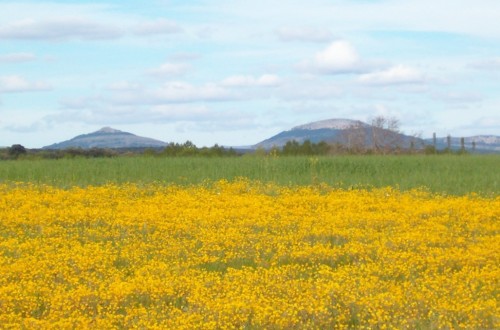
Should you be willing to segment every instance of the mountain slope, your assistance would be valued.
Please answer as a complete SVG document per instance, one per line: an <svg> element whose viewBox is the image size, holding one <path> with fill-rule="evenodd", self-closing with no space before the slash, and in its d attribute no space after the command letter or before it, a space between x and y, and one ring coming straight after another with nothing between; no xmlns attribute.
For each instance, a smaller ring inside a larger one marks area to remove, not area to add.
<svg viewBox="0 0 500 330"><path fill-rule="evenodd" d="M88 149L91 148L133 148L156 147L163 147L167 145L165 142L145 137L137 136L131 133L125 132L108 127L105 127L97 131L89 134L79 135L69 140L43 147L43 149L55 149L78 148Z"/></svg>
<svg viewBox="0 0 500 330"><path fill-rule="evenodd" d="M283 131L272 137L258 143L253 147L268 149L275 147L281 148L289 141L294 140L301 143L307 140L316 143L323 141L330 143L338 143L351 148L391 148L395 147L408 148L412 145L417 148L424 145L423 140L410 136L384 129L374 127L361 121L346 119L328 119L297 126L287 131Z"/></svg>

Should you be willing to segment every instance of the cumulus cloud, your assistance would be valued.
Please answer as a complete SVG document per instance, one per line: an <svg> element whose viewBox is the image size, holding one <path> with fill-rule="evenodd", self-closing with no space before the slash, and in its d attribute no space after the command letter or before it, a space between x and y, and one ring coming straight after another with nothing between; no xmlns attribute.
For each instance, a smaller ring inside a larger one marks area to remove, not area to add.
<svg viewBox="0 0 500 330"><path fill-rule="evenodd" d="M59 102L64 108L73 109L80 108L96 104L88 102L96 102L103 105L123 107L126 106L151 106L174 105L198 103L237 101L248 99L260 98L269 96L269 87L276 87L281 86L282 80L277 75L265 74L257 77L251 76L232 76L225 79L221 82L210 82L203 84L194 84L184 81L168 81L156 87L147 86L127 81L120 81L107 85L104 89L104 93L91 97L71 99L65 99ZM243 88L257 88L252 90L246 90Z"/></svg>
<svg viewBox="0 0 500 330"><path fill-rule="evenodd" d="M382 71L363 74L359 77L358 81L363 84L370 85L388 85L411 84L416 84L423 83L425 79L422 73L418 70L414 68L407 66L402 65L398 65Z"/></svg>
<svg viewBox="0 0 500 330"><path fill-rule="evenodd" d="M161 76L179 76L184 74L190 69L190 65L180 62L166 62L168 63L164 63L157 68L151 70L150 69L148 73L152 75Z"/></svg>
<svg viewBox="0 0 500 330"><path fill-rule="evenodd" d="M185 82L168 82L150 94L156 102L187 102L210 101L225 101L234 99L237 97L228 90L220 86L211 83L200 86L196 86Z"/></svg>
<svg viewBox="0 0 500 330"><path fill-rule="evenodd" d="M325 42L333 40L333 34L329 30L325 29L320 29L308 27L301 28L287 27L282 27L277 30L276 33L279 39L279 40L287 42L294 41L317 42Z"/></svg>
<svg viewBox="0 0 500 330"><path fill-rule="evenodd" d="M0 63L8 63L23 62L27 62L36 60L36 56L34 54L28 53L12 53L8 54L0 55Z"/></svg>
<svg viewBox="0 0 500 330"><path fill-rule="evenodd" d="M116 27L100 23L87 19L75 17L65 17L61 18L44 20L25 19L1 26L0 27L0 39L41 39L58 40L71 38L75 37L85 39L111 39L120 37L123 32Z"/></svg>
<svg viewBox="0 0 500 330"><path fill-rule="evenodd" d="M148 111L151 116L165 120L172 121L170 120L185 121L196 121L213 119L215 113L209 109L206 105L158 105L156 106L152 106Z"/></svg>
<svg viewBox="0 0 500 330"><path fill-rule="evenodd" d="M154 21L141 21L134 23L111 23L99 21L87 17L69 16L53 18L55 17L37 19L23 19L8 23L0 26L0 39L46 40L54 40L58 41L72 39L97 40L115 39L120 38L126 35L153 35L178 33L183 30L174 22L162 19Z"/></svg>
<svg viewBox="0 0 500 330"><path fill-rule="evenodd" d="M279 91L279 98L286 100L305 100L309 101L314 100L320 100L337 99L342 95L344 91L337 85L331 82L326 82L316 81L313 83L307 83L307 82L288 85L283 88Z"/></svg>
<svg viewBox="0 0 500 330"><path fill-rule="evenodd" d="M229 110L220 110L214 109L205 104L169 104L147 105L120 105L101 102L96 102L84 109L66 109L43 117L40 121L47 125L66 123L82 123L96 125L139 124L152 123L173 124L186 123L190 123L198 125L213 125L216 122L220 123L217 125L226 124L230 127L235 125L239 119L246 118L246 114L241 113Z"/></svg>
<svg viewBox="0 0 500 330"><path fill-rule="evenodd" d="M351 44L345 41L338 41L333 43L324 50L316 54L314 62L319 69L323 71L332 72L341 72L345 71L349 72L355 70L359 67L360 59L356 51Z"/></svg>
<svg viewBox="0 0 500 330"><path fill-rule="evenodd" d="M274 87L279 85L283 82L277 75L269 74L265 74L258 77L241 75L231 76L227 78L222 81L222 85L228 87Z"/></svg>
<svg viewBox="0 0 500 330"><path fill-rule="evenodd" d="M181 81L170 81L154 89L142 89L131 92L126 90L115 90L109 95L103 97L103 102L110 104L119 106L130 105L156 105L182 103L211 102L220 102L238 99L239 95L222 86L213 83L209 83L202 85L195 85Z"/></svg>
<svg viewBox="0 0 500 330"><path fill-rule="evenodd" d="M140 84L127 81L119 81L109 84L106 88L107 90L116 91L136 91L141 89L141 85Z"/></svg>
<svg viewBox="0 0 500 330"><path fill-rule="evenodd" d="M366 70L367 64L363 62L354 47L348 42L343 40L339 40L332 43L325 49L315 54L314 58L303 62L298 65L299 69L324 74L335 74L358 73Z"/></svg>
<svg viewBox="0 0 500 330"><path fill-rule="evenodd" d="M9 93L23 92L38 91L43 91L50 90L51 86L48 83L40 81L29 81L21 76L15 75L9 76L0 76L0 92Z"/></svg>
<svg viewBox="0 0 500 330"><path fill-rule="evenodd" d="M477 61L469 64L468 66L471 68L478 70L490 71L495 70L500 70L500 57L496 58L495 58L479 61Z"/></svg>

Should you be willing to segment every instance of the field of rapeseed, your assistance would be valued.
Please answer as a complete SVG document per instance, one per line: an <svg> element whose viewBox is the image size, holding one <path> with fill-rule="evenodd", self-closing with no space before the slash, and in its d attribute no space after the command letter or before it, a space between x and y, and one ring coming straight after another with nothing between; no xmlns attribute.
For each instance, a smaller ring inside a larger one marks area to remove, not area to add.
<svg viewBox="0 0 500 330"><path fill-rule="evenodd" d="M286 187L242 180L189 186L141 185L126 184L64 189L43 185L21 184L0 184L0 324L6 328L102 329L111 328L247 329L360 328L499 328L500 246L500 197L448 196L417 190L403 192L390 188L367 190L340 190L325 186Z"/></svg>

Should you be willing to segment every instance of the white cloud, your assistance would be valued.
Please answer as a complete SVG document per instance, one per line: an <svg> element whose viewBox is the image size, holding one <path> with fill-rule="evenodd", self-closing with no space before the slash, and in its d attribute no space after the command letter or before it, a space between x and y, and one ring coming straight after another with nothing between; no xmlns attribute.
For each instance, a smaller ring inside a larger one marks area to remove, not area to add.
<svg viewBox="0 0 500 330"><path fill-rule="evenodd" d="M348 42L343 40L339 40L332 43L325 49L315 54L313 59L304 61L298 65L299 69L312 72L324 74L336 74L357 73L366 70L367 63L363 62L354 47Z"/></svg>
<svg viewBox="0 0 500 330"><path fill-rule="evenodd" d="M329 30L325 29L314 28L308 27L301 28L285 27L277 29L276 33L278 37L281 41L295 41L318 42L325 42L333 40L333 34Z"/></svg>
<svg viewBox="0 0 500 330"><path fill-rule="evenodd" d="M142 22L135 26L133 30L136 34L143 35L168 34L173 33L177 33L182 32L182 28L175 22L169 20L163 19L156 19L158 20L148 21Z"/></svg>
<svg viewBox="0 0 500 330"><path fill-rule="evenodd" d="M198 53L184 52L180 52L169 56L170 61L171 60L177 62L187 61L191 61L199 59L202 56Z"/></svg>
<svg viewBox="0 0 500 330"><path fill-rule="evenodd" d="M190 68L190 65L183 63L180 62L176 63L169 62L161 65L158 68L150 70L149 73L153 75L162 76L177 76L185 74Z"/></svg>
<svg viewBox="0 0 500 330"><path fill-rule="evenodd" d="M72 38L93 39L111 39L120 37L123 33L119 28L87 19L76 17L62 17L45 20L23 19L6 25L0 26L0 39L38 39L61 40Z"/></svg>
<svg viewBox="0 0 500 330"><path fill-rule="evenodd" d="M432 96L433 99L445 102L457 104L464 104L482 102L483 98L480 94L466 91L462 92L455 92L451 91L449 92L434 93Z"/></svg>
<svg viewBox="0 0 500 330"><path fill-rule="evenodd" d="M49 123L72 122L82 122L90 124L103 125L128 124L131 123L135 124L140 123L154 122L191 121L209 120L214 114L205 105L183 104L175 104L147 106L116 105L95 103L83 109L65 109L64 111L46 116L43 120Z"/></svg>
<svg viewBox="0 0 500 330"><path fill-rule="evenodd" d="M290 101L291 100L298 100L309 101L318 100L339 99L342 95L344 91L336 84L331 82L314 81L314 82L299 81L299 82L293 84L289 84L280 90L279 95L281 99Z"/></svg>
<svg viewBox="0 0 500 330"><path fill-rule="evenodd" d="M363 84L372 85L387 85L410 84L416 84L423 83L425 79L422 73L418 70L414 68L407 66L401 65L397 65L386 70L370 73L363 74L359 77L358 81Z"/></svg>
<svg viewBox="0 0 500 330"><path fill-rule="evenodd" d="M369 122L373 121L373 119L377 117L394 118L399 119L400 117L400 113L394 109L384 104L373 104L372 107L372 114L368 120Z"/></svg>
<svg viewBox="0 0 500 330"><path fill-rule="evenodd" d="M65 98L59 101L59 104L65 109L86 109L95 106L97 99L92 97L75 97L73 98Z"/></svg>
<svg viewBox="0 0 500 330"><path fill-rule="evenodd" d="M110 18L110 22L102 19L100 20L83 16L68 15L70 16L52 17L47 17L35 19L21 19L6 24L0 25L0 39L19 40L53 40L57 41L74 39L93 40L98 40L117 39L129 35L135 35L142 36L166 34L178 33L183 30L174 22L163 19L150 21L143 18L138 19L134 22L125 22Z"/></svg>
<svg viewBox="0 0 500 330"><path fill-rule="evenodd" d="M0 76L0 92L11 93L20 92L39 91L43 91L50 90L51 86L46 82L38 81L33 82L26 79L20 76L16 75L12 75L10 76Z"/></svg>
<svg viewBox="0 0 500 330"><path fill-rule="evenodd" d="M267 74L260 76L257 80L257 85L266 87L277 86L281 84L282 82L282 80L276 75L268 74Z"/></svg>
<svg viewBox="0 0 500 330"><path fill-rule="evenodd" d="M479 61L474 62L469 64L468 66L474 69L488 71L495 70L493 71L500 70L500 57L496 58L493 58L485 60Z"/></svg>
<svg viewBox="0 0 500 330"><path fill-rule="evenodd" d="M184 82L168 82L150 94L152 95L153 102L180 102L182 103L187 102L210 101L225 101L237 98L236 96L228 90L215 84L210 83L201 86L197 86Z"/></svg>
<svg viewBox="0 0 500 330"><path fill-rule="evenodd" d="M209 83L202 85L195 85L181 81L170 81L155 89L130 91L124 90L113 90L111 94L102 98L102 101L108 104L118 106L130 106L159 105L177 103L215 102L220 102L238 99L239 95L233 93L229 90L223 87L213 83Z"/></svg>
<svg viewBox="0 0 500 330"><path fill-rule="evenodd" d="M30 133L39 131L45 128L46 124L42 121L38 121L27 124L25 123L13 124L6 126L3 128L11 132L22 133Z"/></svg>
<svg viewBox="0 0 500 330"><path fill-rule="evenodd" d="M491 129L492 133L494 131L498 132L500 129L500 116L490 116L486 117L482 117L478 119L471 125L470 126L471 128L482 127L487 129Z"/></svg>
<svg viewBox="0 0 500 330"><path fill-rule="evenodd" d="M345 41L338 41L333 43L324 50L320 52L315 55L315 63L318 68L323 71L332 72L342 72L346 71L348 72L356 69L359 65L360 60L358 55L356 51L351 44Z"/></svg>
<svg viewBox="0 0 500 330"><path fill-rule="evenodd" d="M269 74L265 74L258 77L241 75L231 76L227 78L222 81L222 85L228 87L274 87L279 85L283 82L277 75Z"/></svg>
<svg viewBox="0 0 500 330"><path fill-rule="evenodd" d="M234 1L225 1L217 9L219 15L243 20L263 22L278 22L279 26L288 25L290 21L312 26L327 26L336 33L371 30L387 31L394 30L417 31L429 31L464 34L485 37L500 37L500 30L498 24L500 17L500 2L496 0L409 0L401 1L391 0L377 1L373 0L353 1L345 0L341 1L309 0L306 7L302 1L287 1L285 5L269 6L269 0L255 0L250 2ZM266 10L255 10L255 8L266 8Z"/></svg>
<svg viewBox="0 0 500 330"><path fill-rule="evenodd" d="M127 81L119 81L109 84L106 88L107 90L116 91L136 91L141 89L141 85L140 84Z"/></svg>
<svg viewBox="0 0 500 330"><path fill-rule="evenodd" d="M209 110L208 106L202 105L158 105L150 108L149 112L150 116L156 118L160 118L165 121L169 121L173 120L180 121L197 121L214 119L215 113Z"/></svg>
<svg viewBox="0 0 500 330"><path fill-rule="evenodd" d="M34 61L37 57L33 54L29 53L12 53L8 54L0 55L0 63L6 63L23 62Z"/></svg>
<svg viewBox="0 0 500 330"><path fill-rule="evenodd" d="M247 76L239 75L237 76L233 76L226 78L222 81L222 85L224 86L233 87L246 87L251 86L256 84L256 79L251 76Z"/></svg>

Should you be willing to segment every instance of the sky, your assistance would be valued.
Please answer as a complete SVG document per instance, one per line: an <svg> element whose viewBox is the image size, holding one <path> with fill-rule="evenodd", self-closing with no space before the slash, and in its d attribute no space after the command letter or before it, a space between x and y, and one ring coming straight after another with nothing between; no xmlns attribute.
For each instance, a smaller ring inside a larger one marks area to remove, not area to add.
<svg viewBox="0 0 500 330"><path fill-rule="evenodd" d="M38 148L98 130L105 126L164 141L182 143L189 140L198 146L239 146L252 145L294 126L325 119L346 118L368 122L377 116L393 117L401 121L400 129L406 134L431 137L434 132L439 136L500 135L500 0L190 0L18 1L0 0L0 147L21 144L29 148Z"/></svg>

